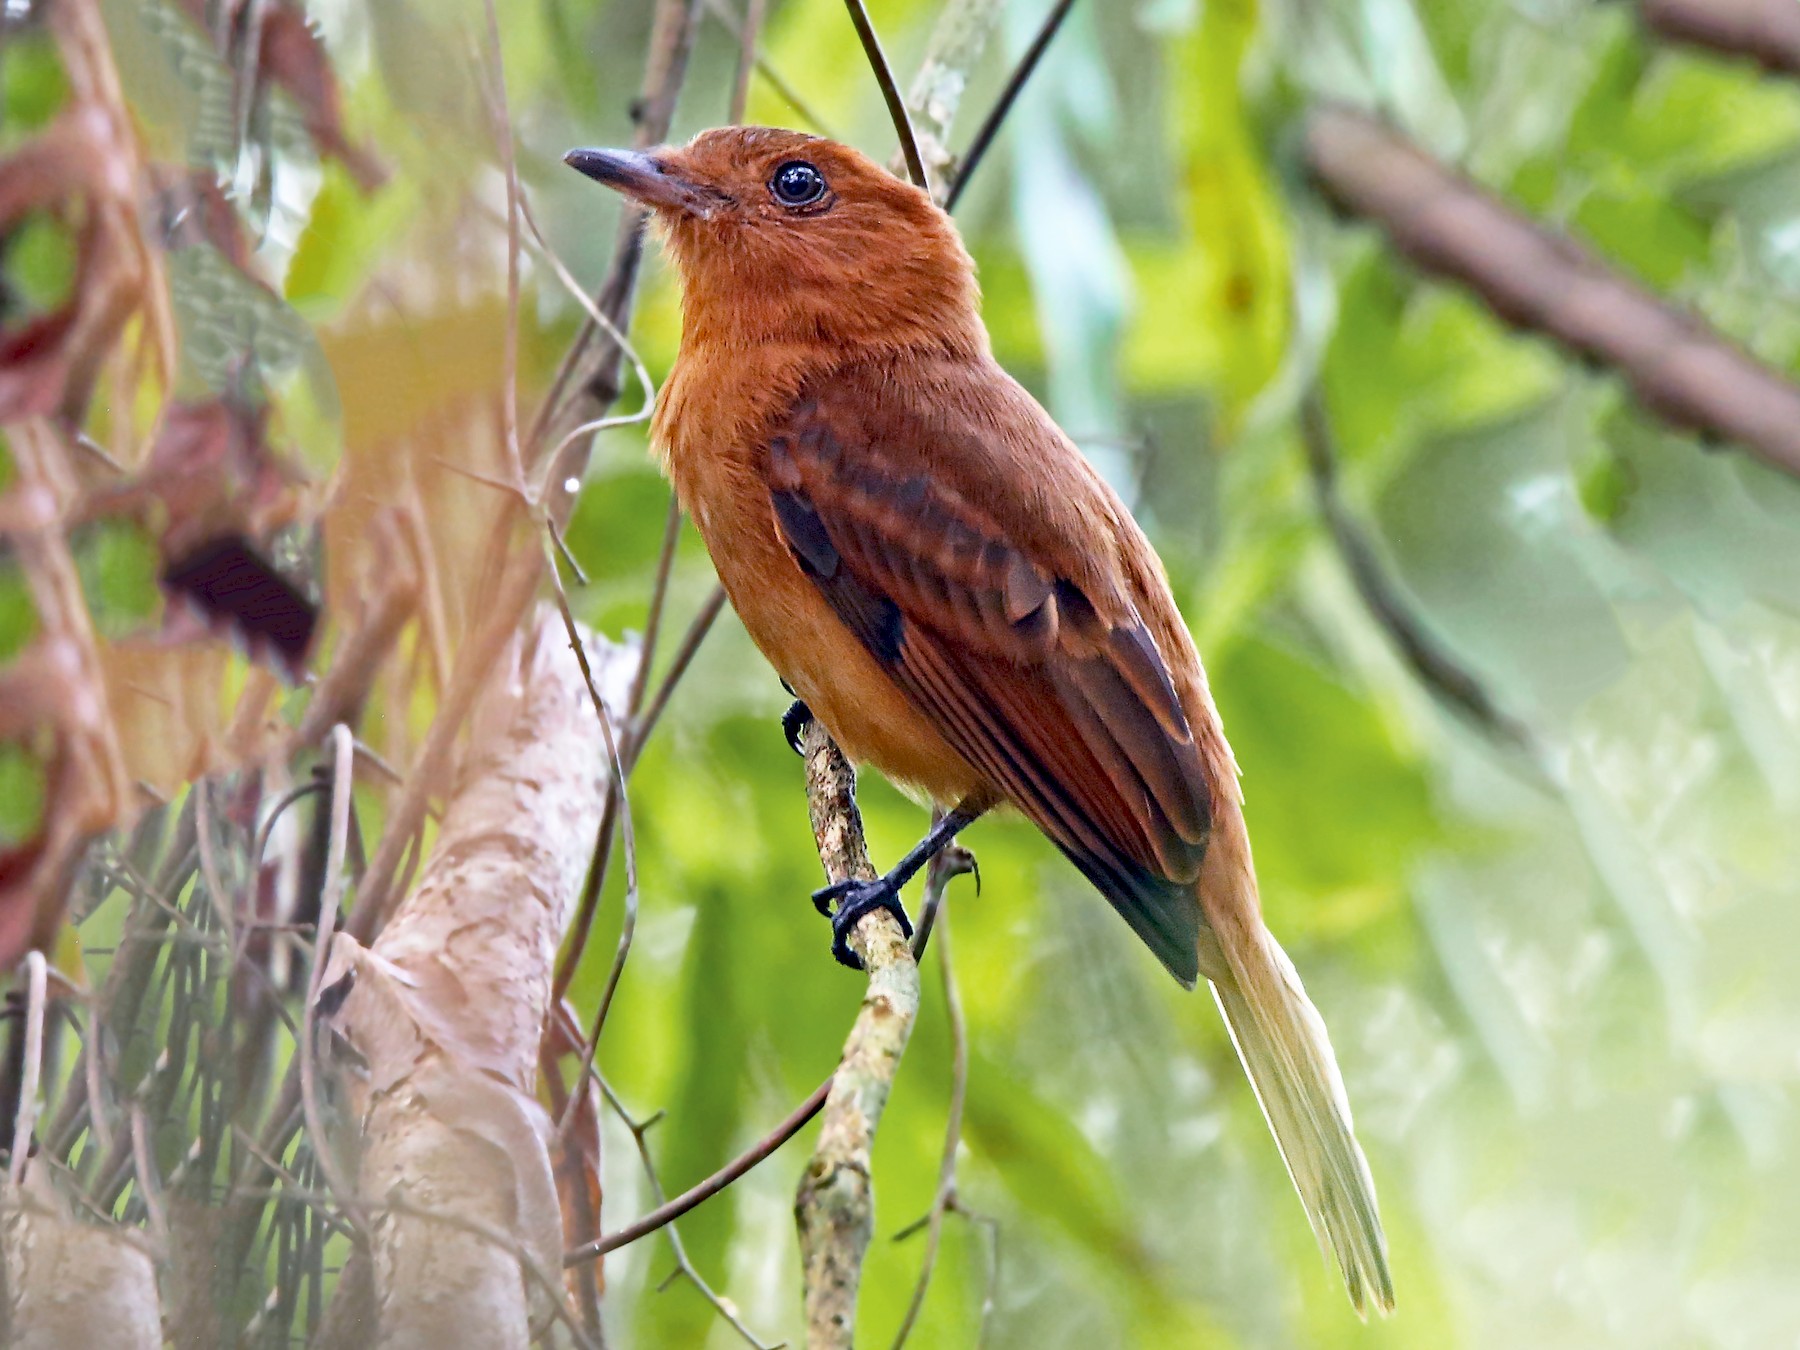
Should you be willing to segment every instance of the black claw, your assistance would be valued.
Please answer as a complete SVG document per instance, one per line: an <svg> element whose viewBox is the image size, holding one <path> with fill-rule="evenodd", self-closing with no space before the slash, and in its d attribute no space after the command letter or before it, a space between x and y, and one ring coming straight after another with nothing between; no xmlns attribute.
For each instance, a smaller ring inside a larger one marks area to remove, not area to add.
<svg viewBox="0 0 1800 1350"><path fill-rule="evenodd" d="M832 954L842 964L856 970L864 969L862 961L848 945L848 936L861 919L875 910L884 909L894 916L907 940L913 936L913 925L900 900L898 888L886 880L866 881L853 878L830 884L813 893L815 908L831 918L833 931Z"/></svg>
<svg viewBox="0 0 1800 1350"><path fill-rule="evenodd" d="M784 713L781 719L782 729L787 742L796 754L803 755L802 737L812 720L811 711L804 701L796 699Z"/></svg>
<svg viewBox="0 0 1800 1350"><path fill-rule="evenodd" d="M842 900L849 892L862 883L853 877L820 888L812 893L812 900L817 911L823 916L828 918L832 917L834 904Z"/></svg>

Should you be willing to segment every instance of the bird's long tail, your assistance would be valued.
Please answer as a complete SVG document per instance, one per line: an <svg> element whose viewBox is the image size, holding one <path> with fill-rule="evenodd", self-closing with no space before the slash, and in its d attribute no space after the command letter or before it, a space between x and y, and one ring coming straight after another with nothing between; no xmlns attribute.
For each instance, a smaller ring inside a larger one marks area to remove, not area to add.
<svg viewBox="0 0 1800 1350"><path fill-rule="evenodd" d="M1369 1168L1355 1136L1348 1099L1323 1019L1306 995L1293 964L1262 923L1249 847L1241 816L1234 810L1216 822L1199 882L1200 898L1216 949L1203 953L1202 964L1316 1236L1334 1255L1359 1315L1371 1306L1389 1313L1395 1304L1383 1230Z"/></svg>

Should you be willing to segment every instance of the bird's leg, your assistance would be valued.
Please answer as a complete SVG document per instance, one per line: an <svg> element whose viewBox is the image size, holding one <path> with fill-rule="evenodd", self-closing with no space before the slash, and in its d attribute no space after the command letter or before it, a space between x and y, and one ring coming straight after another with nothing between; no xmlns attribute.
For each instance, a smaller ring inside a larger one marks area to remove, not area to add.
<svg viewBox="0 0 1800 1350"><path fill-rule="evenodd" d="M914 930L900 900L900 890L930 860L953 841L956 835L982 815L986 804L967 799L935 822L923 838L884 876L871 882L849 877L813 892L813 901L821 914L831 918L834 938L831 952L841 964L860 970L863 962L848 946L848 936L860 919L876 909L886 909L895 917L909 940Z"/></svg>

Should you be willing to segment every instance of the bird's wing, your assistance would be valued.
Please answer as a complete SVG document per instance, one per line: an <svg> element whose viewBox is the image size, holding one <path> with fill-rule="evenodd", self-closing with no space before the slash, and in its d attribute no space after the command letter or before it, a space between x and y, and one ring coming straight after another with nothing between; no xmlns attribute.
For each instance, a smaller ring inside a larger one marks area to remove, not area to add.
<svg viewBox="0 0 1800 1350"><path fill-rule="evenodd" d="M894 384L836 381L806 390L770 433L765 461L774 520L794 557L844 622L914 704L930 715L952 746L1049 836L1095 884L1178 979L1193 984L1202 916L1193 891L1211 824L1211 798L1201 756L1161 653L1131 602L1109 594L1101 605L1051 560L1065 548L1045 546L1040 520L1034 546L1004 527L984 479L995 470L990 439L1006 433L972 419L910 411ZM921 447L930 436L966 443Z"/></svg>

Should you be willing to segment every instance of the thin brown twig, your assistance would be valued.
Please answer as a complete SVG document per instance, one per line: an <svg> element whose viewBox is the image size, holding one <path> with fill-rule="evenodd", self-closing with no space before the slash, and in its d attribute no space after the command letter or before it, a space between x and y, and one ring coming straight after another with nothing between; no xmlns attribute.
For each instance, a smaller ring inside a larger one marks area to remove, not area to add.
<svg viewBox="0 0 1800 1350"><path fill-rule="evenodd" d="M430 455L430 462L450 473L507 495L528 508L533 505L532 497L523 486L509 482L495 476L456 462L444 456Z"/></svg>
<svg viewBox="0 0 1800 1350"><path fill-rule="evenodd" d="M698 1272L688 1254L672 1217L664 1226L676 1264L675 1271L658 1286L658 1293L667 1288L670 1281L678 1276L685 1277L702 1295L743 1340L758 1350L780 1350L785 1341L771 1347L750 1331L731 1307ZM641 1122L631 1114L604 1078L595 1074L606 1101L630 1133L653 1196L660 1203L666 1199L647 1141L648 1130L664 1117L660 1111Z"/></svg>
<svg viewBox="0 0 1800 1350"><path fill-rule="evenodd" d="M941 850L928 864L924 897L911 944L914 961L922 961L939 913L943 906L949 882L958 876L969 875L975 879L977 897L980 893L981 874L975 854L954 840ZM942 811L934 809L932 816L934 826L942 819Z"/></svg>
<svg viewBox="0 0 1800 1350"><path fill-rule="evenodd" d="M988 1274L985 1285L974 1350L980 1350L986 1343L992 1315L996 1306L1001 1266L1000 1224L998 1218L970 1209L954 1193L946 1209L962 1216L969 1222L984 1229L988 1235Z"/></svg>
<svg viewBox="0 0 1800 1350"><path fill-rule="evenodd" d="M553 1004L564 996L582 959L595 920L609 862L613 836L619 815L619 794L624 789L609 781L587 878L553 980ZM633 733L661 628L681 518L679 502L671 498L640 656L627 703L628 722L623 747L626 777L636 763L643 738ZM595 1045L621 975L635 929L636 893L631 887L618 948L596 1018L596 1035L590 1039L590 1047ZM678 665L669 678L677 679L687 664L678 657ZM561 538L551 517L552 536ZM659 696L659 706L667 701L666 693ZM693 655L684 642L688 660Z"/></svg>
<svg viewBox="0 0 1800 1350"><path fill-rule="evenodd" d="M754 69L811 130L832 139L840 139L794 87L758 48L754 58ZM706 11L736 39L743 42L744 25L731 13L724 0L704 0Z"/></svg>
<svg viewBox="0 0 1800 1350"><path fill-rule="evenodd" d="M167 1253L170 1233L160 1177L157 1172L153 1153L150 1144L148 1117L140 1104L134 1103L130 1111L131 1154L137 1182L137 1191L143 1203L151 1234L160 1251Z"/></svg>
<svg viewBox="0 0 1800 1350"><path fill-rule="evenodd" d="M643 658L635 677L628 706L629 713L634 719L642 705L664 618L673 564L680 536L683 515L679 499L671 493L647 614L643 640Z"/></svg>
<svg viewBox="0 0 1800 1350"><path fill-rule="evenodd" d="M726 599L723 586L715 586L692 621L665 676L647 710L636 719L631 731L627 762L633 766L662 715L675 689L722 609Z"/></svg>
<svg viewBox="0 0 1800 1350"><path fill-rule="evenodd" d="M561 531L556 525L553 518L546 517L546 522L557 556L573 575L577 585L585 587L590 584L588 576L568 546Z"/></svg>
<svg viewBox="0 0 1800 1350"><path fill-rule="evenodd" d="M846 0L846 5L869 64L879 86L901 146L910 179L914 185L930 192L931 186L906 104L867 11L864 0Z"/></svg>
<svg viewBox="0 0 1800 1350"><path fill-rule="evenodd" d="M107 1111L105 1064L103 1054L103 1032L98 1006L90 1006L86 1027L81 1026L71 1010L71 1022L76 1025L82 1041L81 1074L88 1096L88 1117L93 1135L103 1151L110 1152L115 1143Z"/></svg>
<svg viewBox="0 0 1800 1350"><path fill-rule="evenodd" d="M729 122L740 125L744 119L751 78L756 62L758 43L766 7L766 0L746 0L745 16L738 33L740 48L739 62L733 84L728 110Z"/></svg>
<svg viewBox="0 0 1800 1350"><path fill-rule="evenodd" d="M611 769L608 802L617 802L625 850L626 884L621 937L607 985L596 1012L594 1026L585 1047L577 1081L584 1080L592 1069L601 1033L627 959L635 931L639 897L635 834L630 811L626 768L614 730L613 719L597 686L561 580L553 565L550 569L559 612L590 696L606 745ZM581 1097L579 1092L571 1093L558 1128L559 1138L565 1141L578 1113L575 1108ZM553 537L556 533L554 519L546 517L547 528Z"/></svg>
<svg viewBox="0 0 1800 1350"><path fill-rule="evenodd" d="M486 587L474 611L482 620L464 645L424 745L412 765L406 785L392 805L380 843L365 872L346 927L351 936L365 942L377 931L396 892L395 882L402 859L412 852L414 836L422 828L433 788L443 782L455 739L484 686L498 651L517 626L518 618L536 587L543 561L539 551L503 556L497 577ZM512 523L503 519L495 529L504 538Z"/></svg>
<svg viewBox="0 0 1800 1350"><path fill-rule="evenodd" d="M618 397L621 347L616 340L597 352L593 342L605 330L589 316L569 349L535 418L531 442L536 447L551 442L568 426L590 419L587 409L609 406ZM636 146L643 150L667 137L678 91L684 80L704 0L657 0L648 59L638 101ZM642 255L642 210L628 207L621 216L612 265L595 301L614 332L627 328ZM586 458L567 464L547 462L546 475L579 477ZM572 498L548 498L559 506Z"/></svg>
<svg viewBox="0 0 1800 1350"><path fill-rule="evenodd" d="M553 978L553 1006L565 995L582 958L595 919L608 868L613 833L616 827L618 800L610 776L583 890Z"/></svg>
<svg viewBox="0 0 1800 1350"><path fill-rule="evenodd" d="M384 579L371 603L364 607L363 621L339 644L328 670L319 680L291 741L292 746L311 746L337 722L351 720L409 617L420 589L417 576L403 575Z"/></svg>
<svg viewBox="0 0 1800 1350"><path fill-rule="evenodd" d="M644 395L639 408L630 414L598 418L577 429L577 433L646 421L651 417L656 402L657 388L641 355L623 331L598 303L583 290L557 251L552 247L538 224L527 193L522 190L519 200L523 219L533 245L567 291L588 316L589 320L613 342L630 365ZM545 458L554 460L561 448L560 444Z"/></svg>
<svg viewBox="0 0 1800 1350"><path fill-rule="evenodd" d="M667 1225L725 1189L775 1153L784 1144L798 1133L823 1107L832 1082L828 1077L791 1113L753 1145L710 1176L626 1226L565 1253L564 1266L590 1261L633 1243Z"/></svg>
<svg viewBox="0 0 1800 1350"><path fill-rule="evenodd" d="M589 871L553 981L553 997L560 999L571 983L592 930L609 865L612 842L619 813L618 792L609 780ZM694 620L646 716L634 719L625 736L622 748L625 776L629 778L653 729L724 603L723 589L718 586ZM629 904L619 944L596 1017L595 1034L589 1044L596 1044L621 976L635 926L635 893L628 893ZM639 675L649 666L648 650L640 659Z"/></svg>

